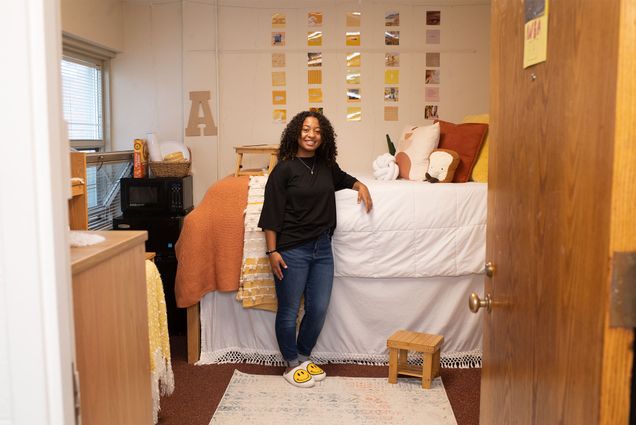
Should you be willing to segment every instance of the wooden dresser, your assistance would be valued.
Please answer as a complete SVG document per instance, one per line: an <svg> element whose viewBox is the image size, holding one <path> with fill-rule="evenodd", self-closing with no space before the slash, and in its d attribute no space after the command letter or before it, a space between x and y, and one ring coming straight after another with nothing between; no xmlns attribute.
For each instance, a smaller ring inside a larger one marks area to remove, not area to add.
<svg viewBox="0 0 636 425"><path fill-rule="evenodd" d="M104 236L106 241L92 246L71 248L71 260L73 280L73 297L77 369L79 373L80 389L81 416L83 425L127 425L152 425L152 403L149 350L147 298L146 292L144 243L147 238L146 231L105 231L92 233Z"/></svg>

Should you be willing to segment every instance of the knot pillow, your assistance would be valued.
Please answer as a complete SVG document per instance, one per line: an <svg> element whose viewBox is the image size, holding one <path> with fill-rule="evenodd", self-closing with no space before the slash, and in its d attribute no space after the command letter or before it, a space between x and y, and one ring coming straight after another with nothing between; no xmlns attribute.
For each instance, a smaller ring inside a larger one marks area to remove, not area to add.
<svg viewBox="0 0 636 425"><path fill-rule="evenodd" d="M395 160L399 169L399 177L404 179L421 181L425 180L426 175L429 165L429 157L431 153L438 146L440 135L440 123L436 123L426 126L410 126L404 129L398 145Z"/></svg>

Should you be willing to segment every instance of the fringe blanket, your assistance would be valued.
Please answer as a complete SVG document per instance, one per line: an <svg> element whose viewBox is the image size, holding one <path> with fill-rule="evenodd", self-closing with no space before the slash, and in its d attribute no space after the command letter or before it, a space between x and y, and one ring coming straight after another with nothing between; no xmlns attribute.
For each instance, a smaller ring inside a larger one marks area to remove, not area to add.
<svg viewBox="0 0 636 425"><path fill-rule="evenodd" d="M251 176L249 184L247 206L245 213L245 229L244 234L243 257L239 287L236 297L242 304L244 308L256 308L276 312L277 304L274 281L269 260L265 253L266 249L266 243L264 233L258 226L260 216L264 199L264 191L268 176Z"/></svg>
<svg viewBox="0 0 636 425"><path fill-rule="evenodd" d="M175 248L178 264L175 282L175 294L178 307L188 307L196 304L207 293L213 291L229 292L238 290L243 252L243 241L244 229L243 212L247 203L248 185L248 176L228 176L210 187L201 203L185 217L183 228Z"/></svg>
<svg viewBox="0 0 636 425"><path fill-rule="evenodd" d="M172 394L174 390L174 377L171 365L171 360L166 307L162 281L158 269L152 261L146 260L145 264L146 272L147 299L150 353L151 376L152 382L153 418L155 425L158 421L158 413L160 409L160 397Z"/></svg>

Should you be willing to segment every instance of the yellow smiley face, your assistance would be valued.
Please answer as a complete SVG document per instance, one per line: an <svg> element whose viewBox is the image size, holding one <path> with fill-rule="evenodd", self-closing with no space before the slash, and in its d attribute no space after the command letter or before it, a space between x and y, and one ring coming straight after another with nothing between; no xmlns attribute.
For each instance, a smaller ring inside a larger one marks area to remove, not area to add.
<svg viewBox="0 0 636 425"><path fill-rule="evenodd" d="M307 371L303 369L300 369L296 370L293 377L295 382L299 383L303 383L308 381L312 378L311 377Z"/></svg>
<svg viewBox="0 0 636 425"><path fill-rule="evenodd" d="M319 375L323 373L324 373L322 369L313 363L309 363L307 366L307 371L312 375Z"/></svg>

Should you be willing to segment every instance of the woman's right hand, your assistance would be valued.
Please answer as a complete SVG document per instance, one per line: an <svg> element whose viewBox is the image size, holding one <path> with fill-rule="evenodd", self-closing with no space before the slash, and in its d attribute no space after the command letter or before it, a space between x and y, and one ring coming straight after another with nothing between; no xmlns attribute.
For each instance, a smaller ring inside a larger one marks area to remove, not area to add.
<svg viewBox="0 0 636 425"><path fill-rule="evenodd" d="M282 269L288 268L280 253L274 252L269 255L269 260L273 274L280 280L284 279L283 276Z"/></svg>

